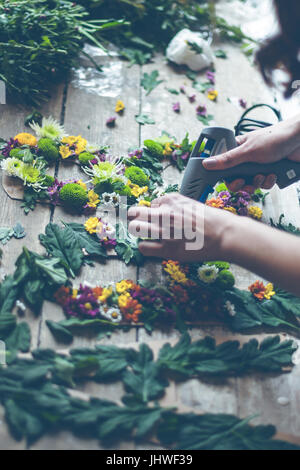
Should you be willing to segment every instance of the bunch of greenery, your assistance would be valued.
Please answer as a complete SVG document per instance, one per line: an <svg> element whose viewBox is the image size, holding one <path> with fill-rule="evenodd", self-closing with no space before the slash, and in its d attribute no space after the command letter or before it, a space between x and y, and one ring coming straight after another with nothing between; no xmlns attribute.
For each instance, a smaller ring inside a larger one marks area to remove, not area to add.
<svg viewBox="0 0 300 470"><path fill-rule="evenodd" d="M124 18L130 22L129 26L116 33L111 33L106 37L120 47L124 56L132 62L142 64L148 61L155 50L164 50L173 37L182 29L187 28L207 34L213 31L220 33L223 38L232 40L236 42L242 42L246 38L240 28L231 26L222 18L218 18L215 13L214 3L202 0L89 0L78 0L89 12L92 18L101 18L108 16L115 18Z"/></svg>
<svg viewBox="0 0 300 470"><path fill-rule="evenodd" d="M83 50L85 41L90 41L100 47L104 46L93 36L105 29L121 25L124 21L86 20L88 14L83 7L68 1L56 0L26 0L16 1L0 0L0 79L5 82L8 94L16 99L36 105L49 96L49 88L52 83L65 79L71 68L77 64L79 53Z"/></svg>

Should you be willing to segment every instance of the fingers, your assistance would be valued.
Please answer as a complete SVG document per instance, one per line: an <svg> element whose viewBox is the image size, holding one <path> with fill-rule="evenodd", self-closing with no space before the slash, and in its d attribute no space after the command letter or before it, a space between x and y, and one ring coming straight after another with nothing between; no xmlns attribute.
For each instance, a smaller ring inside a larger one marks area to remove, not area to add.
<svg viewBox="0 0 300 470"><path fill-rule="evenodd" d="M134 236L138 238L146 238L157 239L162 238L162 230L158 225L144 221L139 220L135 219L129 223L128 229L130 233Z"/></svg>
<svg viewBox="0 0 300 470"><path fill-rule="evenodd" d="M233 192L237 192L243 188L245 184L245 180L243 179L237 179L237 180L230 182L232 183L227 184L229 190Z"/></svg>
<svg viewBox="0 0 300 470"><path fill-rule="evenodd" d="M205 169L210 170L222 170L234 167L243 163L247 162L247 155L244 151L242 145L236 148L218 156L208 158L203 161L203 165Z"/></svg>
<svg viewBox="0 0 300 470"><path fill-rule="evenodd" d="M162 243L156 242L150 242L144 241L139 244L139 249L142 254L146 257L154 257L163 258L164 256L164 246Z"/></svg>
<svg viewBox="0 0 300 470"><path fill-rule="evenodd" d="M261 188L269 190L270 189L276 184L277 180L277 176L274 174L270 174L265 180L265 181L261 187Z"/></svg>

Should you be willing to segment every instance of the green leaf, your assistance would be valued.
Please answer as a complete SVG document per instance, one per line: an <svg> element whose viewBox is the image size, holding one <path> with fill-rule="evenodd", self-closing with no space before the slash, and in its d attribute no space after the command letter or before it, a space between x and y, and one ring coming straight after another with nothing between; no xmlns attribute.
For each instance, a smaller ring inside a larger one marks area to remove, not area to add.
<svg viewBox="0 0 300 470"><path fill-rule="evenodd" d="M43 258L41 259L36 259L35 262L36 266L37 266L45 273L46 273L53 282L59 285L62 285L66 283L68 279L67 278L64 268L60 265L61 261L59 258L50 258L52 259Z"/></svg>
<svg viewBox="0 0 300 470"><path fill-rule="evenodd" d="M143 77L141 81L141 86L147 91L146 96L150 94L157 86L163 82L163 80L157 80L157 79L159 76L159 72L156 70L152 71L151 74L145 73L144 73Z"/></svg>
<svg viewBox="0 0 300 470"><path fill-rule="evenodd" d="M25 238L26 234L24 227L19 223L17 223L13 228L14 234L13 232L13 236L17 239Z"/></svg>
<svg viewBox="0 0 300 470"><path fill-rule="evenodd" d="M163 394L165 389L168 385L168 381L162 377L160 367L153 360L153 354L151 350L147 345L144 344L140 346L139 352L133 351L133 350L128 353L128 361L133 371L126 371L123 376L123 380L126 390L134 394L139 401L146 403L151 400L160 398Z"/></svg>
<svg viewBox="0 0 300 470"><path fill-rule="evenodd" d="M73 342L73 336L71 332L60 324L60 323L49 320L47 320L46 323L47 326L55 338L59 341L64 343L69 344Z"/></svg>
<svg viewBox="0 0 300 470"><path fill-rule="evenodd" d="M135 118L137 122L138 123L142 125L148 124L151 125L156 124L156 123L153 118L149 116L146 114L139 114L141 115L136 115Z"/></svg>
<svg viewBox="0 0 300 470"><path fill-rule="evenodd" d="M60 259L63 264L71 275L73 277L78 274L83 263L84 257L81 247L77 238L74 237L72 229L67 226L63 229L57 225L51 223L46 226L45 235L39 235L40 241L47 251L49 255Z"/></svg>
<svg viewBox="0 0 300 470"><path fill-rule="evenodd" d="M215 57L223 59L227 59L228 57L227 53L223 50L221 49L219 49L214 52Z"/></svg>
<svg viewBox="0 0 300 470"><path fill-rule="evenodd" d="M14 234L14 230L10 228L4 227L0 227L0 240L4 246L7 242L11 239Z"/></svg>
<svg viewBox="0 0 300 470"><path fill-rule="evenodd" d="M68 228L72 232L72 236L78 243L81 249L85 249L90 256L98 256L102 258L107 258L107 252L102 246L97 236L92 235L87 232L82 224L72 223L67 223L63 222L64 226Z"/></svg>

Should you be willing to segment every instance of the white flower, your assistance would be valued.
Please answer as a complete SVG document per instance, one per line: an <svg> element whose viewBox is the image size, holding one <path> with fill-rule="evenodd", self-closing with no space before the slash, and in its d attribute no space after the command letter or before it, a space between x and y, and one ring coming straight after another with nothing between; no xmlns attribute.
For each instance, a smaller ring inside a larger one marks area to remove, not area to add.
<svg viewBox="0 0 300 470"><path fill-rule="evenodd" d="M229 315L233 317L234 316L236 315L235 305L230 302L231 301L226 301L225 306L226 310L228 311Z"/></svg>
<svg viewBox="0 0 300 470"><path fill-rule="evenodd" d="M63 126L60 125L58 121L51 117L47 118L43 118L42 121L42 126L41 126L37 123L31 123L30 126L39 138L49 138L53 140L59 140L65 135L65 131Z"/></svg>
<svg viewBox="0 0 300 470"><path fill-rule="evenodd" d="M103 193L101 197L101 204L105 206L113 206L117 207L120 203L120 199L121 201L120 195L114 192L115 193Z"/></svg>
<svg viewBox="0 0 300 470"><path fill-rule="evenodd" d="M26 307L24 303L19 300L17 300L16 303L16 307L23 312L27 311L26 310Z"/></svg>
<svg viewBox="0 0 300 470"><path fill-rule="evenodd" d="M101 307L100 310L101 315L109 320L114 323L120 323L122 320L122 315L118 307L112 307L108 309Z"/></svg>
<svg viewBox="0 0 300 470"><path fill-rule="evenodd" d="M112 239L115 238L116 232L115 228L109 225L108 224L105 228L105 234L108 239Z"/></svg>
<svg viewBox="0 0 300 470"><path fill-rule="evenodd" d="M198 268L198 276L200 280L207 284L214 283L218 276L219 271L217 267L213 265L212 266L208 265L204 265Z"/></svg>
<svg viewBox="0 0 300 470"><path fill-rule="evenodd" d="M7 159L1 161L1 169L11 176L15 176L20 178L23 179L22 176L24 165L24 163L20 160L16 158L7 158Z"/></svg>

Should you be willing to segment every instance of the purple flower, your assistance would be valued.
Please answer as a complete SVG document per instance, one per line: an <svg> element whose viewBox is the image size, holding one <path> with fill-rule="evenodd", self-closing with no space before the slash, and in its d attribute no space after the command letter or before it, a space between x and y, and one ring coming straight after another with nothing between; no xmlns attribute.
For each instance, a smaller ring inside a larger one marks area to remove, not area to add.
<svg viewBox="0 0 300 470"><path fill-rule="evenodd" d="M182 156L181 154L181 159L183 160L187 160L189 158L190 154L188 151L186 154L185 152Z"/></svg>
<svg viewBox="0 0 300 470"><path fill-rule="evenodd" d="M50 203L54 205L54 206L58 205L59 201L59 193L62 188L66 183L62 182L59 182L58 179L55 178L55 180L52 186L47 189L48 195L49 195Z"/></svg>
<svg viewBox="0 0 300 470"><path fill-rule="evenodd" d="M190 95L188 98L190 102L190 103L194 103L196 100L196 95L194 94L195 95Z"/></svg>
<svg viewBox="0 0 300 470"><path fill-rule="evenodd" d="M137 149L129 153L129 157L131 158L134 157L139 159L141 158L143 154L143 150L141 149Z"/></svg>
<svg viewBox="0 0 300 470"><path fill-rule="evenodd" d="M117 243L116 239L107 239L102 241L102 245L107 249L111 249L116 248L114 247L118 244Z"/></svg>
<svg viewBox="0 0 300 470"><path fill-rule="evenodd" d="M240 216L247 216L248 214L248 208L246 207L240 207L237 211Z"/></svg>
<svg viewBox="0 0 300 470"><path fill-rule="evenodd" d="M116 121L116 117L114 116L112 117L110 117L106 122L106 126L109 127L115 127Z"/></svg>
<svg viewBox="0 0 300 470"><path fill-rule="evenodd" d="M2 151L2 155L6 158L8 158L11 150L20 146L18 140L11 138L8 142L7 144Z"/></svg>
<svg viewBox="0 0 300 470"><path fill-rule="evenodd" d="M240 99L239 102L240 106L244 109L248 108L247 107L247 103L244 99Z"/></svg>
<svg viewBox="0 0 300 470"><path fill-rule="evenodd" d="M172 107L174 112L179 113L180 113L181 107L179 102L176 103L172 105L174 106Z"/></svg>
<svg viewBox="0 0 300 470"><path fill-rule="evenodd" d="M231 199L231 195L229 191L223 191L219 193L218 197L222 199L226 206L227 205L228 205Z"/></svg>
<svg viewBox="0 0 300 470"><path fill-rule="evenodd" d="M204 106L200 106L202 105L198 106L196 109L196 112L198 116L204 116L204 118L207 114L207 108Z"/></svg>
<svg viewBox="0 0 300 470"><path fill-rule="evenodd" d="M211 82L214 86L216 82L215 79L215 73L214 73L211 71L207 71L206 73L206 77L210 82L210 84Z"/></svg>

